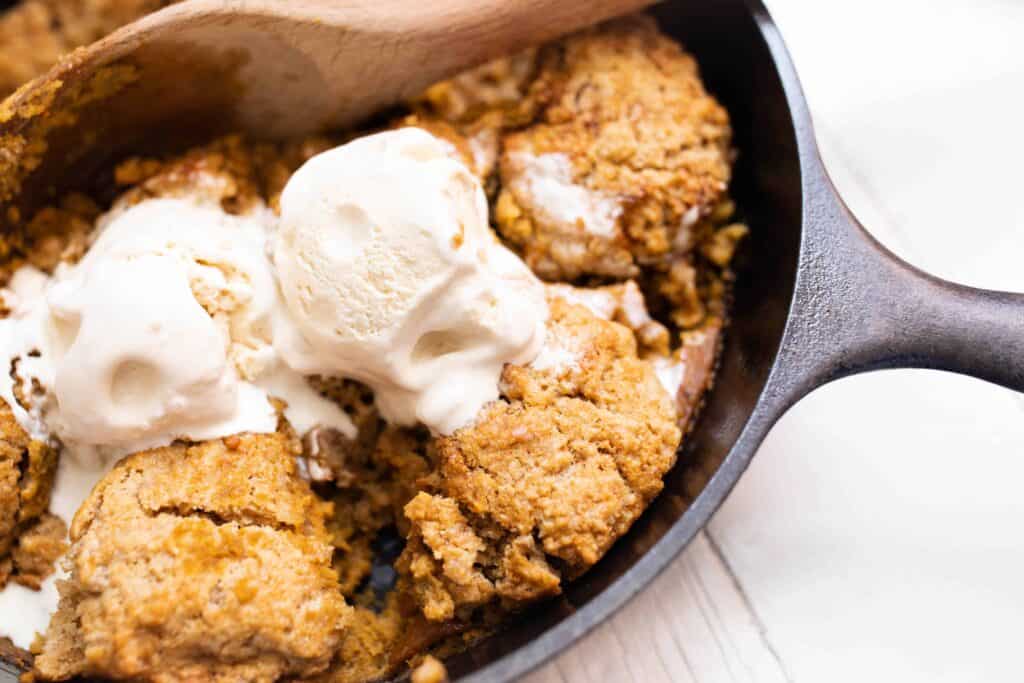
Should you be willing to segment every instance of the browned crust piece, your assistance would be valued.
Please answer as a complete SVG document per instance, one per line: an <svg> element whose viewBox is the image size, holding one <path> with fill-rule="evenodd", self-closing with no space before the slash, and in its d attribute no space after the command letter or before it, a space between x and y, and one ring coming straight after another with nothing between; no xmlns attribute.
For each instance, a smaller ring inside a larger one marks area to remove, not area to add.
<svg viewBox="0 0 1024 683"><path fill-rule="evenodd" d="M694 58L659 31L653 19L640 15L614 21L576 34L541 50L539 73L527 92L537 111L536 123L505 137L500 164L501 190L493 212L501 234L521 250L525 259L538 274L549 280L572 280L587 274L624 279L638 275L638 266L692 249L687 229L710 212L727 188L731 173L731 129L726 111L704 90ZM554 216L531 194L526 160L544 155L564 155L571 167L571 183L619 207L613 230L597 230L580 219L570 225Z"/></svg>
<svg viewBox="0 0 1024 683"><path fill-rule="evenodd" d="M99 39L141 16L172 4L178 0L24 0L0 15L0 45L4 45L0 57L0 97L5 97L22 84L46 73L60 57L75 49Z"/></svg>
<svg viewBox="0 0 1024 683"><path fill-rule="evenodd" d="M194 197L198 191L204 199L219 203L227 213L239 214L264 201L275 210L283 187L294 171L312 156L332 146L335 141L319 137L277 144L253 143L233 134L169 159L138 157L127 160L117 166L111 179L115 187L122 192L121 200L130 204L153 198ZM49 273L61 262L75 262L84 254L88 244L88 237L101 210L95 201L79 193L70 193L53 206L43 208L23 221L19 218L12 230L0 236L0 283L6 283L18 268L27 263Z"/></svg>
<svg viewBox="0 0 1024 683"><path fill-rule="evenodd" d="M178 445L141 452L122 461L99 484L77 514L71 528L70 579L60 585L61 601L34 666L43 678L61 680L77 675L153 681L272 681L281 677L313 674L327 667L353 613L337 590L337 577L330 565L332 548L323 522L331 506L318 500L295 473L293 440L282 434L232 437L191 446Z"/></svg>
<svg viewBox="0 0 1024 683"><path fill-rule="evenodd" d="M413 528L399 565L425 615L432 620L450 619L497 598L509 606L557 593L562 581L575 577L593 565L628 528L662 487L662 476L674 463L680 437L671 400L659 383L650 364L639 359L634 334L622 325L597 318L587 309L552 296L548 343L565 347L575 361L540 369L529 366L507 366L502 379L503 400L486 407L475 424L437 441L439 467L435 490L418 494L404 510Z"/></svg>
<svg viewBox="0 0 1024 683"><path fill-rule="evenodd" d="M411 683L446 683L449 679L444 664L432 656L428 655L412 670L410 679Z"/></svg>
<svg viewBox="0 0 1024 683"><path fill-rule="evenodd" d="M125 161L115 169L114 178L116 184L125 190L123 201L133 203L152 198L196 197L197 191L203 199L219 203L227 213L240 214L263 202L276 209L280 193L295 170L311 157L333 146L336 141L319 137L276 144L251 142L239 135L229 135L170 159L135 158Z"/></svg>
<svg viewBox="0 0 1024 683"><path fill-rule="evenodd" d="M426 126L434 126L436 121L447 124L466 141L472 161L472 167L481 179L489 197L493 199L498 189L496 173L504 131L529 123L534 117L535 103L524 96L537 73L538 48L530 47L515 54L498 58L444 81L434 84L412 103L414 111L413 118Z"/></svg>
<svg viewBox="0 0 1024 683"><path fill-rule="evenodd" d="M532 103L525 98L528 88L536 76L538 48L530 47L512 55L500 57L431 86L413 104L414 108L454 124L462 126L471 126L482 118L496 112L502 114L504 125L513 125L517 122L527 122L531 117L530 107Z"/></svg>
<svg viewBox="0 0 1024 683"><path fill-rule="evenodd" d="M631 329L636 337L639 353L644 358L665 356L669 353L670 343L670 332L665 326L653 318L648 310L647 304L639 285L632 280L621 283L596 287L578 287L562 284L547 285L550 294L562 298L568 302L584 305L598 317L619 323Z"/></svg>
<svg viewBox="0 0 1024 683"><path fill-rule="evenodd" d="M64 55L76 48L94 42L119 27L149 13L171 4L177 0L24 0L0 16L0 98L5 97L24 83L44 73Z"/></svg>
<svg viewBox="0 0 1024 683"><path fill-rule="evenodd" d="M31 588L38 588L44 578L53 572L55 560L63 553L66 528L63 521L47 513L57 462L57 453L49 445L31 439L17 422L9 406L0 399L0 590L9 579Z"/></svg>

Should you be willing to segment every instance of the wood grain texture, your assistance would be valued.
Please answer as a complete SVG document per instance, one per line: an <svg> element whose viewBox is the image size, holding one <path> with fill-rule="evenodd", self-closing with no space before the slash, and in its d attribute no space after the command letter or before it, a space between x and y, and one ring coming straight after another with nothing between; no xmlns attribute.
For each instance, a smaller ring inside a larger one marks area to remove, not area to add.
<svg viewBox="0 0 1024 683"><path fill-rule="evenodd" d="M785 672L740 589L708 536L702 533L673 564L650 586L617 615L556 660L525 679L529 683L585 683L589 681L699 682L710 681L784 683L787 679Z"/></svg>
<svg viewBox="0 0 1024 683"><path fill-rule="evenodd" d="M5 175L0 186L0 222L5 222L12 205L24 216L38 210L55 189L69 186L68 177L87 176L105 160L138 153L141 140L152 152L172 141L203 140L234 131L260 138L296 137L355 124L371 114L420 93L425 86L500 53L508 53L616 15L648 5L652 0L519 0L515 2L452 0L402 2L370 0L287 2L280 0L191 0L152 14L89 46L75 51L42 77L10 96L7 111L20 113L0 120L0 137L31 141L17 146L4 162Z"/></svg>
<svg viewBox="0 0 1024 683"><path fill-rule="evenodd" d="M305 0L296 3L277 0L191 0L154 13L77 52L74 59L54 69L44 80L51 84L88 82L103 66L129 59L147 93L170 92L183 81L191 86L173 98L147 98L150 109L156 101L162 108L155 120L165 121L186 112L191 116L224 117L231 111L234 125L256 135L293 136L349 125L370 114L421 92L428 85L489 59L652 4L653 0L433 0L424 3L401 0ZM114 95L103 103L107 117L132 129L137 117L134 108ZM209 99L209 90L229 90L238 83L238 95L229 101Z"/></svg>

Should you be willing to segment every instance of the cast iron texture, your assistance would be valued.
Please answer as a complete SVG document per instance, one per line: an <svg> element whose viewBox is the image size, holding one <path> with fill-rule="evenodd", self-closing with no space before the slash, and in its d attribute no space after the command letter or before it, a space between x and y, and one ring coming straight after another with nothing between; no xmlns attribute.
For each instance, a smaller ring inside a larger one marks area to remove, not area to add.
<svg viewBox="0 0 1024 683"><path fill-rule="evenodd" d="M563 650L614 612L661 571L707 522L737 481L772 424L798 399L831 380L865 371L890 368L933 368L968 374L1024 392L1024 295L979 290L941 281L901 261L868 235L840 200L822 165L799 82L779 34L761 0L690 1L664 2L654 10L664 29L696 53L708 85L730 110L741 155L733 191L753 230L740 276L720 374L696 433L685 447L681 464L667 479L665 491L643 517L588 576L570 588L558 604L530 614L514 629L450 662L452 672L476 683L512 680Z"/></svg>

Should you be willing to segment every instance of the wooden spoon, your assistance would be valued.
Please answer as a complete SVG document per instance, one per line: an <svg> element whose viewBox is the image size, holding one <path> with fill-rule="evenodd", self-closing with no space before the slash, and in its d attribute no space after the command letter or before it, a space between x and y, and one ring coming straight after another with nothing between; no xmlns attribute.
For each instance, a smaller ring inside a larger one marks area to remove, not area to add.
<svg viewBox="0 0 1024 683"><path fill-rule="evenodd" d="M418 93L431 83L489 59L651 4L652 0L191 0L146 17L93 45L74 52L47 75L16 92L0 109L0 219L9 223L79 178L129 151L137 153L193 142L233 129L268 139L300 135L351 124L375 111Z"/></svg>

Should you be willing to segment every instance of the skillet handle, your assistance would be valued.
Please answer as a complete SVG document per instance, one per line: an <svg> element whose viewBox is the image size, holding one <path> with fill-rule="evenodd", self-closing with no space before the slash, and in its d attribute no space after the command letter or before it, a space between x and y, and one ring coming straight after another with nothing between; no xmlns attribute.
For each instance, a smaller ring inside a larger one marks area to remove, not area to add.
<svg viewBox="0 0 1024 683"><path fill-rule="evenodd" d="M891 368L931 368L966 374L1024 393L1024 294L981 290L944 281L905 263L870 236L847 208L820 165L806 184L805 233L802 249L804 265L798 277L790 324L784 338L778 369L790 401L831 380L866 371Z"/></svg>

